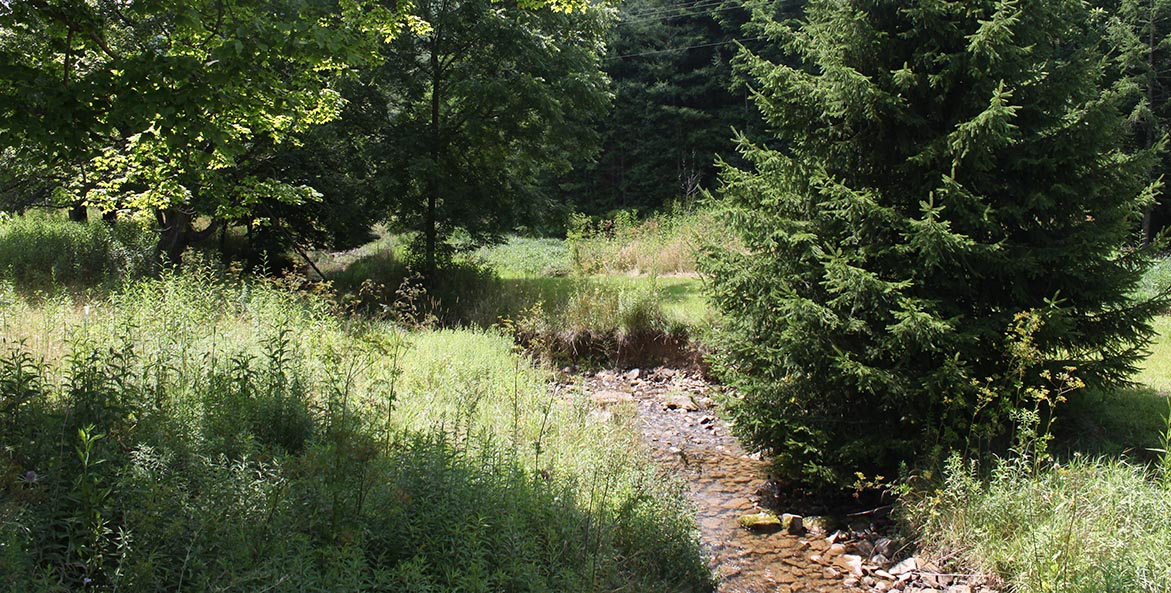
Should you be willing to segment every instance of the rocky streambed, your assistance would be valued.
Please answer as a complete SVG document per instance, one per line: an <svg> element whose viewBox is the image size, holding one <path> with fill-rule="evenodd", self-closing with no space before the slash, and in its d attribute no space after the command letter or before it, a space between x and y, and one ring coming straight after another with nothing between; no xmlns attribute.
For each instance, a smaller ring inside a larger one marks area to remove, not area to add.
<svg viewBox="0 0 1171 593"><path fill-rule="evenodd" d="M581 374L565 372L559 389L569 397L590 398L597 421L611 421L617 416L633 414L651 454L666 472L686 482L697 509L697 521L712 570L719 576L719 593L820 593L856 591L916 593L996 593L980 576L945 573L932 563L909 555L905 546L881 533L884 528L865 512L836 519L791 515L778 508L777 486L769 478L765 461L743 449L719 417L712 397L716 388L694 373L668 368L600 371Z"/></svg>

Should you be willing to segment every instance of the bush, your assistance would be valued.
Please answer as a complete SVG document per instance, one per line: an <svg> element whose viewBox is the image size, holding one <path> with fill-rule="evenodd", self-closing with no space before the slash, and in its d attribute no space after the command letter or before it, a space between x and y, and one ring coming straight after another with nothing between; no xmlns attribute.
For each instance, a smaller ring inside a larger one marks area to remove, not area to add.
<svg viewBox="0 0 1171 593"><path fill-rule="evenodd" d="M1075 366L1077 376L1094 385L1116 385L1132 374L1151 335L1151 319L1166 303L1129 299L1150 257L1126 244L1149 195L1143 188L1151 154L1126 154L1117 97L1102 86L1101 40L1083 3L1055 0L1014 2L904 3L810 1L802 23L791 25L759 20L749 27L781 43L791 59L781 64L743 52L743 70L759 93L757 104L777 135L763 146L743 139L740 150L752 169L723 168L721 192L725 225L743 240L744 249L713 246L706 264L715 305L723 315L718 366L743 397L733 410L737 426L753 445L776 452L784 475L821 484L850 484L855 473L892 475L903 462L933 463L974 437L995 449L1004 446L1012 410L1022 405L1015 382L1037 385ZM1011 350L1023 342L1004 330L1024 333L1038 357L1028 370L1018 372Z"/></svg>

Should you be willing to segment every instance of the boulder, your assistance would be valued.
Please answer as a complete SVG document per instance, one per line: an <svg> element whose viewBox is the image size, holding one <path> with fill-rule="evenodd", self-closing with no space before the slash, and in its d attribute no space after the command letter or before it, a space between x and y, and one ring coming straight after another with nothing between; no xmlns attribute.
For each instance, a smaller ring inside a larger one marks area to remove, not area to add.
<svg viewBox="0 0 1171 593"><path fill-rule="evenodd" d="M863 577L862 559L858 555L845 554L834 558L834 565L839 568L855 577Z"/></svg>
<svg viewBox="0 0 1171 593"><path fill-rule="evenodd" d="M666 408L672 410L697 411L699 407L690 395L685 393L671 393L664 396L664 404Z"/></svg>
<svg viewBox="0 0 1171 593"><path fill-rule="evenodd" d="M919 566L917 561L913 556L900 562L890 569L889 573L897 577L898 576L918 570Z"/></svg>
<svg viewBox="0 0 1171 593"><path fill-rule="evenodd" d="M781 515L781 522L784 529L790 534L799 535L803 534L805 530L803 523L803 518L799 515L787 513Z"/></svg>

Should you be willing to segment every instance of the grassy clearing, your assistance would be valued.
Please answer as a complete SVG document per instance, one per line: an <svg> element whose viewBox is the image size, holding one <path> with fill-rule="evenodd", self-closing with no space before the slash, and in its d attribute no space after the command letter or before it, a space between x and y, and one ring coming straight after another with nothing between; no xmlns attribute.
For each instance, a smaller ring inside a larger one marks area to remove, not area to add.
<svg viewBox="0 0 1171 593"><path fill-rule="evenodd" d="M17 592L85 590L286 591L703 591L711 587L681 492L648 468L628 428L589 421L585 402L557 397L548 392L546 373L514 353L510 337L490 330L403 330L401 325L342 318L328 298L292 295L277 286L226 280L207 270L133 283L106 300L82 304L63 294L32 305L8 288L3 300L4 346L0 351L0 573L0 589Z"/></svg>

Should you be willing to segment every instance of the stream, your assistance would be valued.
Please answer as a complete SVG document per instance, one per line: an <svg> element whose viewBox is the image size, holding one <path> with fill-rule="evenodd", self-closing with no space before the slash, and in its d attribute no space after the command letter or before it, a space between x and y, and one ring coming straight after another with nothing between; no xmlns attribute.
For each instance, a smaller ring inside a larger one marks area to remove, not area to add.
<svg viewBox="0 0 1171 593"><path fill-rule="evenodd" d="M761 511L770 489L765 464L758 456L747 454L730 434L726 425L715 413L709 384L684 372L661 367L652 371L602 371L577 378L603 414L619 405L635 405L638 424L653 456L668 473L686 482L696 507L702 543L709 556L710 567L719 576L719 593L828 593L855 590L844 585L842 571L810 560L813 555L823 554L831 547L824 534L791 535L783 531L763 533L741 528L739 517Z"/></svg>

